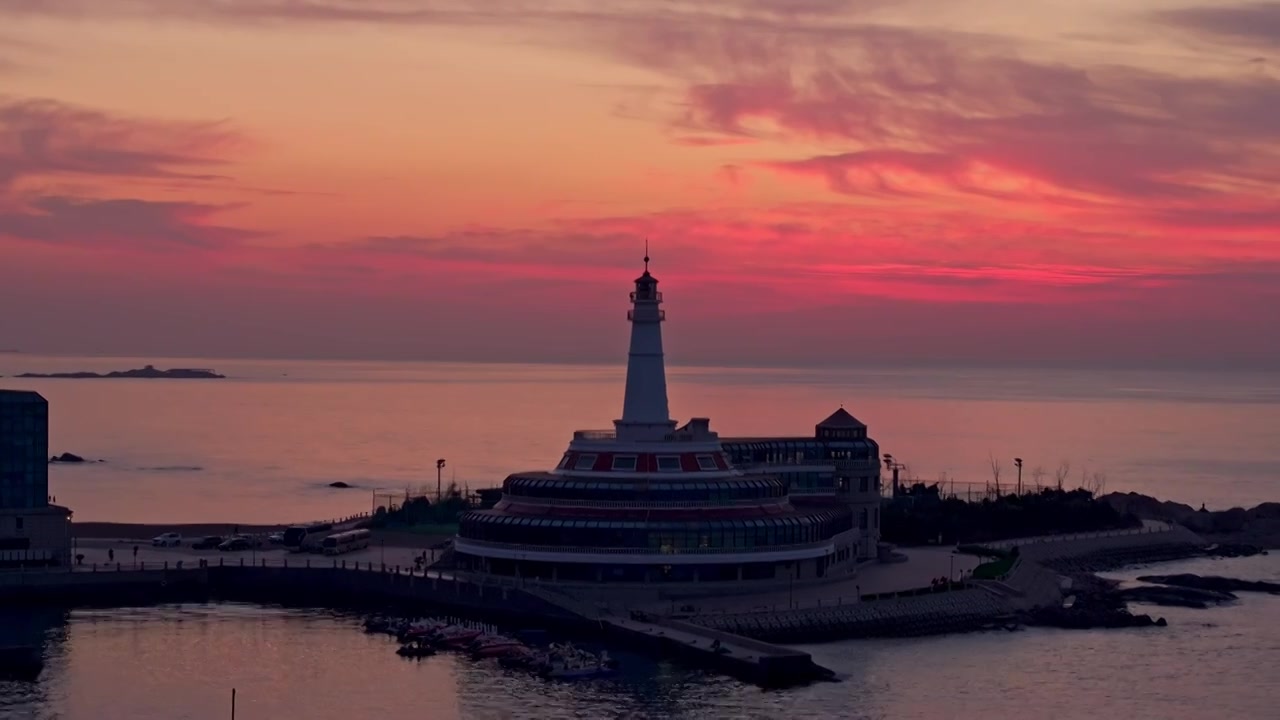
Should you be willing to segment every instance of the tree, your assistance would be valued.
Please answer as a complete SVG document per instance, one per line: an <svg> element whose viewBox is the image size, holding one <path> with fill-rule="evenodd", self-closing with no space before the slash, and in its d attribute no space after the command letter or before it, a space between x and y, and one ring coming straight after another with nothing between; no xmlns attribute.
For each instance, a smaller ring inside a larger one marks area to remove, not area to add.
<svg viewBox="0 0 1280 720"><path fill-rule="evenodd" d="M1062 490L1064 483L1069 476L1071 468L1071 463L1067 460L1063 460L1055 472L1055 477L1058 490Z"/></svg>
<svg viewBox="0 0 1280 720"><path fill-rule="evenodd" d="M1048 474L1042 465L1036 465L1031 472L1031 476L1034 484L1038 490L1043 489L1043 478Z"/></svg>
<svg viewBox="0 0 1280 720"><path fill-rule="evenodd" d="M1090 471L1086 468L1081 468L1081 487L1089 492L1096 497L1102 494L1105 489L1107 480L1105 473L1098 471Z"/></svg>
<svg viewBox="0 0 1280 720"><path fill-rule="evenodd" d="M989 460L994 484L995 494L997 498L1000 496L1000 480L1003 470L1003 464L993 453L989 452Z"/></svg>

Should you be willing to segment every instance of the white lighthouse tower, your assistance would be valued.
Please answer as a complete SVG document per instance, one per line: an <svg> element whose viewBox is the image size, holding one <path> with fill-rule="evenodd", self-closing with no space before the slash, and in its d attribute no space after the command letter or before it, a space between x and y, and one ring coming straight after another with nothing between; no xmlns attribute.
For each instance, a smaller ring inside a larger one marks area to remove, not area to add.
<svg viewBox="0 0 1280 720"><path fill-rule="evenodd" d="M661 440L676 427L676 422L670 418L667 393L661 325L665 320L665 311L661 309L662 295L657 289L658 280L650 274L648 267L650 260L646 249L644 273L635 280L635 291L631 293L632 308L628 313L628 320L632 323L622 418L615 421L617 439L628 441L644 441Z"/></svg>

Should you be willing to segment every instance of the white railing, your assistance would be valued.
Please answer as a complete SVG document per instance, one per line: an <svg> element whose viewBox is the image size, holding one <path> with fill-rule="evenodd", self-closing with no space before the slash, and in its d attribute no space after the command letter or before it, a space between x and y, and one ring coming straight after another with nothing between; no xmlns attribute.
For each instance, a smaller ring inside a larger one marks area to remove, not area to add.
<svg viewBox="0 0 1280 720"><path fill-rule="evenodd" d="M616 439L616 430L578 430L573 433L573 440L611 441Z"/></svg>
<svg viewBox="0 0 1280 720"><path fill-rule="evenodd" d="M187 573L208 568L282 568L324 570L342 570L368 572L380 572L446 579L453 579L453 572L427 569L411 564L400 565L381 562L319 557L293 558L286 556L264 556L256 558L237 557L232 561L225 558L209 559L203 564L198 561L135 561L48 567L0 569L0 586L24 584L24 579L63 575L113 574L182 572Z"/></svg>
<svg viewBox="0 0 1280 720"><path fill-rule="evenodd" d="M606 501L571 499L557 499L504 494L503 501L518 504L545 506L608 509L701 509L755 507L784 504L786 497L763 498L723 501Z"/></svg>
<svg viewBox="0 0 1280 720"><path fill-rule="evenodd" d="M639 547L635 548L619 547L550 546L502 543L460 537L460 541L477 547L518 552L544 552L630 555L699 555L736 554L756 552L775 552L804 550L825 547L831 544L830 540L790 545L760 545L735 547L661 548Z"/></svg>
<svg viewBox="0 0 1280 720"><path fill-rule="evenodd" d="M1174 529L1174 525L1170 523L1150 523L1138 528L1130 528L1117 530L1085 532L1038 536L1005 540L978 544L984 547L997 549L1001 549L1046 543L1102 538L1106 538L1169 532Z"/></svg>

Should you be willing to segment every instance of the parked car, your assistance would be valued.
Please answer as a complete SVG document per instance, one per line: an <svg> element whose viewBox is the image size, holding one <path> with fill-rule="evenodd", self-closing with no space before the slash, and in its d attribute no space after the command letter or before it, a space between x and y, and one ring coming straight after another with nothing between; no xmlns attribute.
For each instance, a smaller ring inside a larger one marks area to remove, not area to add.
<svg viewBox="0 0 1280 720"><path fill-rule="evenodd" d="M220 536L206 536L192 543L192 549L201 550L214 549L224 542L224 538Z"/></svg>
<svg viewBox="0 0 1280 720"><path fill-rule="evenodd" d="M224 541L217 546L219 551L240 551L252 549L254 545L248 538L241 536L237 536Z"/></svg>
<svg viewBox="0 0 1280 720"><path fill-rule="evenodd" d="M283 544L284 540L284 533L280 532L276 532L274 533L270 533L267 537L268 542L271 544Z"/></svg>
<svg viewBox="0 0 1280 720"><path fill-rule="evenodd" d="M152 539L152 545L155 547L177 547L181 545L182 539L181 534L174 532L168 532L157 536Z"/></svg>

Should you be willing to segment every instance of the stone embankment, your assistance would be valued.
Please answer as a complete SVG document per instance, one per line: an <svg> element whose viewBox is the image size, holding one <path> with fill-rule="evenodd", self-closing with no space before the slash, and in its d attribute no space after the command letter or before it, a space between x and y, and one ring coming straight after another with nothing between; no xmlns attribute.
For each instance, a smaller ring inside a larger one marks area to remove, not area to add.
<svg viewBox="0 0 1280 720"><path fill-rule="evenodd" d="M1022 559L1065 574L1080 572L1098 572L1136 564L1166 561L1201 555L1208 544L1194 532L1182 526L1167 524L1150 524L1141 531L1101 533L1088 537L1076 537L1059 541L1045 539L1017 545Z"/></svg>
<svg viewBox="0 0 1280 720"><path fill-rule="evenodd" d="M1160 620L1130 614L1110 598L1105 602L1080 601L1068 609L1062 609L1064 597L1072 593L1092 596L1095 586L1084 573L1123 565L1181 558L1201 553L1206 543L1186 528L1161 524L1137 529L1013 540L999 543L1005 551L1017 547L1019 558L1003 577L992 580L968 580L958 589L900 597L862 601L851 605L782 611L700 615L690 619L700 625L771 642L800 643L867 637L897 637L955 632L1012 625L1025 622L1067 627L1125 627L1159 625ZM1097 584L1097 590L1111 589L1109 585Z"/></svg>
<svg viewBox="0 0 1280 720"><path fill-rule="evenodd" d="M422 572L365 563L322 563L288 566L266 563L172 567L116 565L100 568L0 572L0 605L117 607L158 603L222 600L341 609L391 611L408 616L447 614L522 627L535 626L598 639L603 633L625 645L686 659L705 669L719 671L769 688L831 678L832 672L813 663L809 654L662 618L649 621L608 616L552 591L515 582L498 582L432 571Z"/></svg>
<svg viewBox="0 0 1280 720"><path fill-rule="evenodd" d="M1016 608L1008 597L980 587L965 587L931 594L871 601L842 606L785 611L696 616L689 620L694 623L719 630L771 642L790 643L812 643L853 638L880 637L899 637L968 631L990 626L1003 619L1012 620Z"/></svg>

